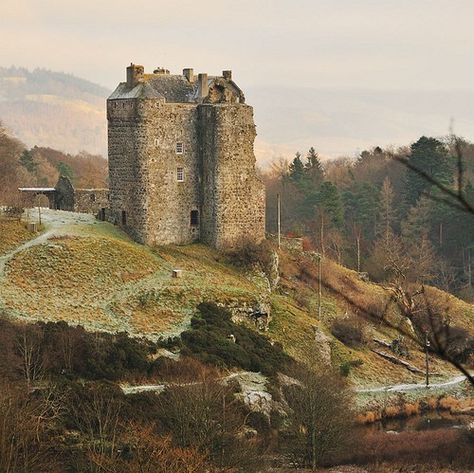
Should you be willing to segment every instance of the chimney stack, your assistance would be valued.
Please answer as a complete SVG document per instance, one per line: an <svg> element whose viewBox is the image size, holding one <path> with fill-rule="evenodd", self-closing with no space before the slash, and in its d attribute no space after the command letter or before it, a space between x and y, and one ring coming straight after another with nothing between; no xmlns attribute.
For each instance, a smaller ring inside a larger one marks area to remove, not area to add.
<svg viewBox="0 0 474 473"><path fill-rule="evenodd" d="M187 68L183 69L183 74L190 83L193 83L194 81L194 73L193 68Z"/></svg>
<svg viewBox="0 0 474 473"><path fill-rule="evenodd" d="M230 70L225 70L223 71L222 72L223 78L229 81L232 80L232 71Z"/></svg>
<svg viewBox="0 0 474 473"><path fill-rule="evenodd" d="M201 99L206 98L209 92L208 83L208 77L207 73L199 73L198 76L199 96Z"/></svg>
<svg viewBox="0 0 474 473"><path fill-rule="evenodd" d="M131 64L131 65L127 67L127 85L130 87L135 87L138 83L143 81L144 69L144 67L140 65L136 65L132 63Z"/></svg>

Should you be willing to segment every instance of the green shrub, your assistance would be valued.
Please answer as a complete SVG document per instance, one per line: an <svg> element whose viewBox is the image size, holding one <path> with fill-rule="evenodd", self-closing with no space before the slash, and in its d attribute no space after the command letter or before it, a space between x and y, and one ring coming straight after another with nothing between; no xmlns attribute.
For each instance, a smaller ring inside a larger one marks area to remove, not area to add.
<svg viewBox="0 0 474 473"><path fill-rule="evenodd" d="M272 345L268 339L246 327L233 323L229 312L213 303L203 303L198 306L199 314L191 319L191 329L182 333L181 337L183 344L182 354L192 356L206 363L224 367L238 367L249 371L260 372L271 375L279 371L284 372L292 363L291 358L282 351L281 347ZM230 335L235 336L235 342L230 339Z"/></svg>

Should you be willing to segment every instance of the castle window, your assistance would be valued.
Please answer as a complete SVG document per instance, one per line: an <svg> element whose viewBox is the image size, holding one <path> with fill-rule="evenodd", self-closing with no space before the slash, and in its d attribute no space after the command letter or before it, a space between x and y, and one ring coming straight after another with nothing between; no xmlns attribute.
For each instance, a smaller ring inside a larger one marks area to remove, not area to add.
<svg viewBox="0 0 474 473"><path fill-rule="evenodd" d="M94 202L96 201L96 197L94 193L90 194L90 199L93 203Z"/></svg>
<svg viewBox="0 0 474 473"><path fill-rule="evenodd" d="M122 226L126 226L126 221L127 223L126 216L126 211L124 210L122 210L121 216L121 220Z"/></svg>
<svg viewBox="0 0 474 473"><path fill-rule="evenodd" d="M192 226L196 226L199 225L199 212L196 210L192 210L190 214L190 223Z"/></svg>
<svg viewBox="0 0 474 473"><path fill-rule="evenodd" d="M180 182L184 182L184 168L180 167L178 167L177 170L177 181Z"/></svg>
<svg viewBox="0 0 474 473"><path fill-rule="evenodd" d="M177 142L176 145L176 154L183 154L184 152L184 143L182 142Z"/></svg>

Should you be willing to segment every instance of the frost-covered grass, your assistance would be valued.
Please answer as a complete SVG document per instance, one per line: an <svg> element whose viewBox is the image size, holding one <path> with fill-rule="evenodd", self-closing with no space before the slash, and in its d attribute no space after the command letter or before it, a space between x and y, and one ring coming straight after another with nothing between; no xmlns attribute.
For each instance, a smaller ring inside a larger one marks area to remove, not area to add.
<svg viewBox="0 0 474 473"><path fill-rule="evenodd" d="M37 235L29 231L28 231L24 223L17 220L4 219L0 219L0 256L15 248L26 241L27 241Z"/></svg>

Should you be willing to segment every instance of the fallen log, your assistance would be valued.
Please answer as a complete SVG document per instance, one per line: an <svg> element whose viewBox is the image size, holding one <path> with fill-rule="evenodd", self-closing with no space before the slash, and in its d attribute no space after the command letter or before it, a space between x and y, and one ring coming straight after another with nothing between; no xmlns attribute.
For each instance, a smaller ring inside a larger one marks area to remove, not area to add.
<svg viewBox="0 0 474 473"><path fill-rule="evenodd" d="M387 360L395 364L397 364L403 366L411 372L419 374L423 374L425 372L405 361L398 358L390 354L380 350L376 349L372 349L372 353L373 352Z"/></svg>

